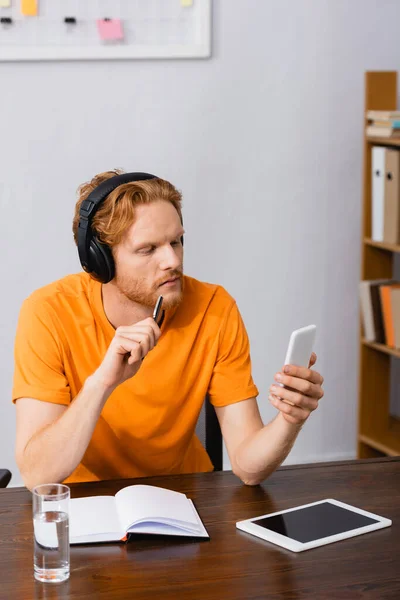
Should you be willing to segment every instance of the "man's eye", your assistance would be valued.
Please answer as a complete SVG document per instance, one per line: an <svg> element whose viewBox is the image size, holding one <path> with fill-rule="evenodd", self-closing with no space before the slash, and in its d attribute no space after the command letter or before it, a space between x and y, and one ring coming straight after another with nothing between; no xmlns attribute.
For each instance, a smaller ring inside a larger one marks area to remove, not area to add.
<svg viewBox="0 0 400 600"><path fill-rule="evenodd" d="M154 251L154 247L148 247L150 248L146 248L139 250L140 254L146 254L144 255L150 254Z"/></svg>

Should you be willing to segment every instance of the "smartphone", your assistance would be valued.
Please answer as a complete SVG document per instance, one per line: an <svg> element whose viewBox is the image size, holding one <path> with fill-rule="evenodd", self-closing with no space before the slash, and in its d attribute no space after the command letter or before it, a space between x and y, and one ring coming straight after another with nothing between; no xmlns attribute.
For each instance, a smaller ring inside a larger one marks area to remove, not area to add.
<svg viewBox="0 0 400 600"><path fill-rule="evenodd" d="M297 366L304 367L308 367L310 358L313 350L316 334L316 325L310 325L296 330L291 333L285 360L285 365L291 364Z"/></svg>
<svg viewBox="0 0 400 600"><path fill-rule="evenodd" d="M310 325L293 331L290 337L285 359L284 365L291 365L303 367L308 367L311 355L313 350L316 334L316 325ZM287 403L293 405L293 403L286 400L282 400ZM274 384L285 387L282 383Z"/></svg>

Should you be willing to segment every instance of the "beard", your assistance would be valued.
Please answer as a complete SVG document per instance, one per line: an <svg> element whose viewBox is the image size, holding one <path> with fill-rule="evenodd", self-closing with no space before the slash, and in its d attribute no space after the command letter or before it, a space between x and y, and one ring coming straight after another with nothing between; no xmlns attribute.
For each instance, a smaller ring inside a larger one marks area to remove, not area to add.
<svg viewBox="0 0 400 600"><path fill-rule="evenodd" d="M183 271L173 270L152 286L150 286L145 278L134 279L128 275L117 273L115 279L115 285L120 293L132 302L151 308L154 307L160 295L163 295L163 309L169 309L177 307L181 303L183 296ZM173 289L164 288L159 286L164 282L174 277L179 277L179 281Z"/></svg>

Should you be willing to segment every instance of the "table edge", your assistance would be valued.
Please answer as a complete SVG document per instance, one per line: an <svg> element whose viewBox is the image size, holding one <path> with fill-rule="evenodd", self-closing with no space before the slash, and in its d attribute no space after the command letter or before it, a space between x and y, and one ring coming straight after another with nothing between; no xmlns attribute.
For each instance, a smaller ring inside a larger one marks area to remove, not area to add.
<svg viewBox="0 0 400 600"><path fill-rule="evenodd" d="M309 463L287 465L280 467L272 474L292 470L310 469L339 467L355 465L364 465L380 463L400 462L400 456L395 457L383 457L363 459ZM193 476L228 474L232 474L232 470L227 470L225 471L218 471L202 473L195 473L177 474L165 475L164 477L178 478L184 476ZM30 491L24 486L10 486L6 488L0 488L0 493L14 491ZM94 481L96 482L84 482L69 484L73 487L92 484L94 485L101 482ZM125 479L115 479L111 480L102 480L101 483L110 482L115 483L119 481L128 481ZM139 479L153 479L153 476ZM163 476L154 476L158 478ZM135 478L137 481L139 478Z"/></svg>

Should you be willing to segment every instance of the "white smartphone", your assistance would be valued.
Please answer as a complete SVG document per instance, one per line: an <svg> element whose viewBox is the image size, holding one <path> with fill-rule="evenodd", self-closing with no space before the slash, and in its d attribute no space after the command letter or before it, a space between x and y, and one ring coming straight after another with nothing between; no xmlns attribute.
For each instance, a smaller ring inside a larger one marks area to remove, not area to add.
<svg viewBox="0 0 400 600"><path fill-rule="evenodd" d="M313 350L316 334L316 325L310 325L293 331L290 337L289 343L285 359L285 365L291 364L297 366L304 367L308 367L310 358Z"/></svg>
<svg viewBox="0 0 400 600"><path fill-rule="evenodd" d="M291 334L285 359L284 365L291 365L303 367L308 367L315 341L316 333L316 325L310 325L305 327L295 330ZM293 406L293 403L287 400L281 400L284 402ZM285 387L283 383L274 383L278 386Z"/></svg>

